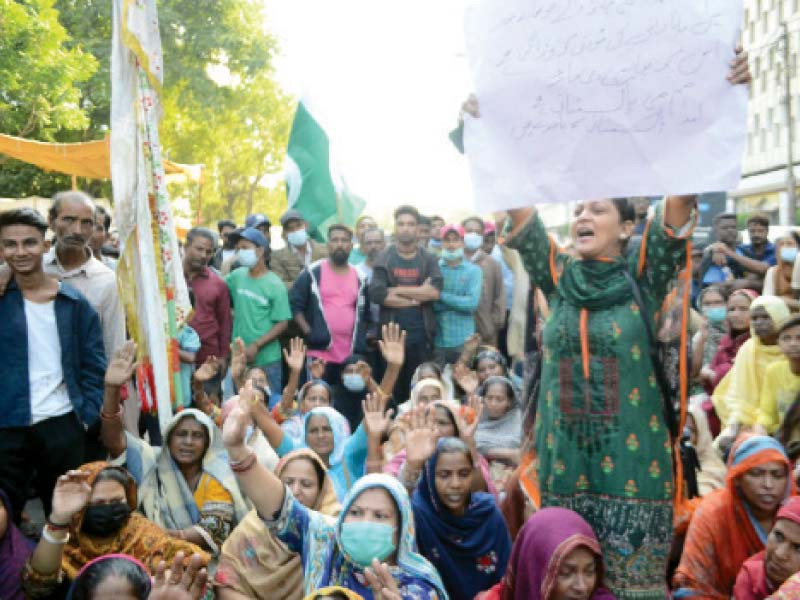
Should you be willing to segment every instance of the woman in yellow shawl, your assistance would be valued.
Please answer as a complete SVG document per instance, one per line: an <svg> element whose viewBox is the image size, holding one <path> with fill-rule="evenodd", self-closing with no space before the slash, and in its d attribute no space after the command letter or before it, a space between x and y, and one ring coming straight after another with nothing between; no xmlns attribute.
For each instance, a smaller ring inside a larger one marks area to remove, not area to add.
<svg viewBox="0 0 800 600"><path fill-rule="evenodd" d="M196 553L201 556L203 566L209 563L209 555L193 544L170 536L166 531L137 512L137 487L133 478L125 469L101 461L86 464L61 476L57 481L53 496L52 509L38 546L23 570L23 586L29 598L50 598L61 584L73 579L85 564L101 556L109 554L126 554L139 560L153 572L161 561L171 561L180 550L187 558Z"/></svg>
<svg viewBox="0 0 800 600"><path fill-rule="evenodd" d="M776 296L761 296L750 304L751 330L751 338L743 344L736 356L734 365L715 390L712 399L717 413L724 427L720 438L733 438L741 426L752 426L756 424L758 413L760 393L764 374L767 366L779 360L784 360L784 356L777 344L778 330L791 314L784 300Z"/></svg>
<svg viewBox="0 0 800 600"><path fill-rule="evenodd" d="M246 598L300 600L303 596L303 568L300 556L292 552L272 534L253 509L234 530L223 545L215 581L218 600L238 600ZM299 501L307 507L333 518L339 514L340 506L331 480L321 459L311 449L299 449L289 453L278 463L275 473Z"/></svg>

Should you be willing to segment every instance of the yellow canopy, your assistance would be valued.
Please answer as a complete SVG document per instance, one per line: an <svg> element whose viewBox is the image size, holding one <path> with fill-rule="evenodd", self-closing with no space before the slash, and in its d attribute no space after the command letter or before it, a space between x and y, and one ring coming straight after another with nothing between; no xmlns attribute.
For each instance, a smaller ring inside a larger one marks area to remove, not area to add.
<svg viewBox="0 0 800 600"><path fill-rule="evenodd" d="M108 136L104 140L76 143L48 143L0 134L0 153L24 162L35 165L45 170L94 179L110 179L110 144ZM202 183L202 165L185 165L163 160L166 175L179 175L190 181Z"/></svg>

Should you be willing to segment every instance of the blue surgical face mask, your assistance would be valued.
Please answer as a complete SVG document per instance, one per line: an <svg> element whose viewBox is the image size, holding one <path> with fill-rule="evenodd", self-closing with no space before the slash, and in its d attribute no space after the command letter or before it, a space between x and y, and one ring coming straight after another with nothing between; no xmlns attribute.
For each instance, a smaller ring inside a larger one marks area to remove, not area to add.
<svg viewBox="0 0 800 600"><path fill-rule="evenodd" d="M472 232L465 234L464 239L464 245L467 250L473 251L478 249L482 246L483 242L483 236L480 234Z"/></svg>
<svg viewBox="0 0 800 600"><path fill-rule="evenodd" d="M723 322L726 318L727 314L727 310L725 306L714 306L705 308L703 312L708 319L710 323L715 324L719 324Z"/></svg>
<svg viewBox="0 0 800 600"><path fill-rule="evenodd" d="M307 242L308 238L307 233L305 227L291 232L287 234L287 241L293 246L298 247L305 246Z"/></svg>
<svg viewBox="0 0 800 600"><path fill-rule="evenodd" d="M360 374L356 373L347 373L342 375L342 381L345 388L352 392L360 392L364 390L366 386L365 382L363 378Z"/></svg>
<svg viewBox="0 0 800 600"><path fill-rule="evenodd" d="M463 248L458 248L454 250L443 249L441 253L441 258L447 261L454 261L463 258Z"/></svg>
<svg viewBox="0 0 800 600"><path fill-rule="evenodd" d="M258 261L258 257L255 249L238 249L237 254L238 261L243 267L251 268L256 265Z"/></svg>
<svg viewBox="0 0 800 600"><path fill-rule="evenodd" d="M343 550L355 563L365 568L371 565L373 558L382 561L389 557L395 549L394 538L395 528L388 524L369 521L359 521L357 522L346 522L342 524L339 540Z"/></svg>
<svg viewBox="0 0 800 600"><path fill-rule="evenodd" d="M429 242L429 246L435 249L438 249L442 247L442 243L441 240L436 240L438 239L431 238Z"/></svg>
<svg viewBox="0 0 800 600"><path fill-rule="evenodd" d="M798 252L798 247L782 247L780 251L780 257L783 262L794 263L796 259Z"/></svg>

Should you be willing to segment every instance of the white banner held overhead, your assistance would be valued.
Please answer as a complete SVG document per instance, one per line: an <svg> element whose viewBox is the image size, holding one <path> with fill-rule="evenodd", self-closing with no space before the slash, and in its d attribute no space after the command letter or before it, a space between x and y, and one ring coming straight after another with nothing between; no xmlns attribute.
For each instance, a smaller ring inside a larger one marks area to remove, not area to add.
<svg viewBox="0 0 800 600"><path fill-rule="evenodd" d="M746 86L733 86L726 80L742 17L742 3L728 0L475 0L468 5L465 17L466 44L482 117L466 120L465 141L478 206L487 211L548 202L570 202L594 198L690 193L732 189L738 185L745 139L747 100Z"/></svg>

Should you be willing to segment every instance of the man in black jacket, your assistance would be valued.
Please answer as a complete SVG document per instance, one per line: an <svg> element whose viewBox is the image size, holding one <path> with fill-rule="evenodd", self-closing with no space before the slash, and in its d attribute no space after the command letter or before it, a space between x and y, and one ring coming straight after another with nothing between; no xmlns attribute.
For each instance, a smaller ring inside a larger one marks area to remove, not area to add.
<svg viewBox="0 0 800 600"><path fill-rule="evenodd" d="M308 347L307 360L323 360L326 365L324 379L331 385L338 384L343 362L354 353L364 353L369 314L366 283L354 267L348 264L348 259L353 246L353 232L347 226L336 224L328 227L328 257L311 264L301 272L291 289L289 298L294 320L302 332Z"/></svg>

